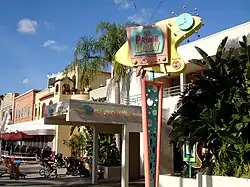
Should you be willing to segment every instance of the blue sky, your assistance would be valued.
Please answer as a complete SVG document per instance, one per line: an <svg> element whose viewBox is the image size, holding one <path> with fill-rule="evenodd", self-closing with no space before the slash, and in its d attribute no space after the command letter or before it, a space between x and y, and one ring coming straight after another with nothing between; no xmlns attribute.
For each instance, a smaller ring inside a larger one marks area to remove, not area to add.
<svg viewBox="0 0 250 187"><path fill-rule="evenodd" d="M30 89L35 88L42 89L46 87L47 81L46 75L63 70L66 65L70 63L73 58L73 50L75 42L82 36L96 36L96 25L102 21L109 21L119 23L123 23L129 20L137 21L142 24L160 20L172 16L173 11L178 14L183 12L183 5L187 5L189 13L194 13L194 9L198 7L198 11L203 18L205 26L201 29L200 33L202 37L232 27L250 20L249 8L250 4L250 0L241 0L237 1L229 0L175 0L173 1L163 0L158 10L154 11L161 0L61 0L44 0L40 1L28 0L0 0L0 72L1 76L0 89L0 93L11 92L17 92L21 93ZM152 15L154 15L150 22Z"/></svg>

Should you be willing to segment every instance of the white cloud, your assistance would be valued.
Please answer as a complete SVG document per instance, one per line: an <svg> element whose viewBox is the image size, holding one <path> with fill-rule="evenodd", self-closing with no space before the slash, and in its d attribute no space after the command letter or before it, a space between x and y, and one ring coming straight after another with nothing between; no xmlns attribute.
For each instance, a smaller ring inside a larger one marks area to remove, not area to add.
<svg viewBox="0 0 250 187"><path fill-rule="evenodd" d="M29 79L25 78L22 82L25 84L27 84L29 81Z"/></svg>
<svg viewBox="0 0 250 187"><path fill-rule="evenodd" d="M47 21L44 21L44 24L47 29L54 29L55 27L53 24Z"/></svg>
<svg viewBox="0 0 250 187"><path fill-rule="evenodd" d="M68 46L59 44L55 41L53 40L48 40L44 42L43 47L58 51L60 52L68 49Z"/></svg>
<svg viewBox="0 0 250 187"><path fill-rule="evenodd" d="M31 34L35 34L37 30L38 24L39 23L35 20L26 19L22 19L21 21L20 19L17 25L17 31L19 32Z"/></svg>
<svg viewBox="0 0 250 187"><path fill-rule="evenodd" d="M128 17L129 20L132 21L133 21L139 24L149 24L151 16L152 16L152 12L150 10L143 8L141 9L136 13L133 15Z"/></svg>
<svg viewBox="0 0 250 187"><path fill-rule="evenodd" d="M125 9L128 9L133 7L133 3L132 3L127 0L113 0L113 1L117 6L118 4L121 8Z"/></svg>

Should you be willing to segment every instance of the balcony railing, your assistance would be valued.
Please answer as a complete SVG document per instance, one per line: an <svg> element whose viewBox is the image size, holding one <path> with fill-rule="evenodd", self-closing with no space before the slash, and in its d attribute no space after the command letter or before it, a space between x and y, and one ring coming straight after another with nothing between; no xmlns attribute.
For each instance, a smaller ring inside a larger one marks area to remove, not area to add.
<svg viewBox="0 0 250 187"><path fill-rule="evenodd" d="M183 86L184 88L188 86L190 84L184 84L184 85L172 86L174 87L164 88L163 91L163 98L173 97L176 96L180 95L182 89L180 88ZM139 105L140 107L141 103L141 94L137 94L139 95L134 95L127 97L124 98L123 104L132 105Z"/></svg>

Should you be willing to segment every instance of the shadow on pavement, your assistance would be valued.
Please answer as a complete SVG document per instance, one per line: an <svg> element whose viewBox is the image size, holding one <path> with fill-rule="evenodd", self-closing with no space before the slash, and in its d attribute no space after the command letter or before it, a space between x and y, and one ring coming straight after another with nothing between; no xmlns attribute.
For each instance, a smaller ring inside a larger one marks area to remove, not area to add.
<svg viewBox="0 0 250 187"><path fill-rule="evenodd" d="M75 177L67 177L66 178L64 174L58 176L58 178L52 177L51 178L35 177L17 180L11 180L7 177L1 177L0 180L0 186L13 186L17 187L21 186L28 187L38 187L42 186L47 187L57 187L61 186L70 187L120 187L121 185L119 181L118 180L114 181L106 180L102 180L96 185L92 185L90 179ZM129 186L132 187L145 187L143 179L142 181L138 181L130 182Z"/></svg>

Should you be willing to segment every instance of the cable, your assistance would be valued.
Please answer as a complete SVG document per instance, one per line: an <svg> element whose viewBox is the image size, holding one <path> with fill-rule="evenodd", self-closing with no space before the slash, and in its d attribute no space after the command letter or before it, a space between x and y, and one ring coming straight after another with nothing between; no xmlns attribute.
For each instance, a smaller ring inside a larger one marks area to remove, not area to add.
<svg viewBox="0 0 250 187"><path fill-rule="evenodd" d="M149 21L150 21L150 24L155 15L158 10L162 4L163 2L163 0L161 0L157 6L155 10L152 14Z"/></svg>

